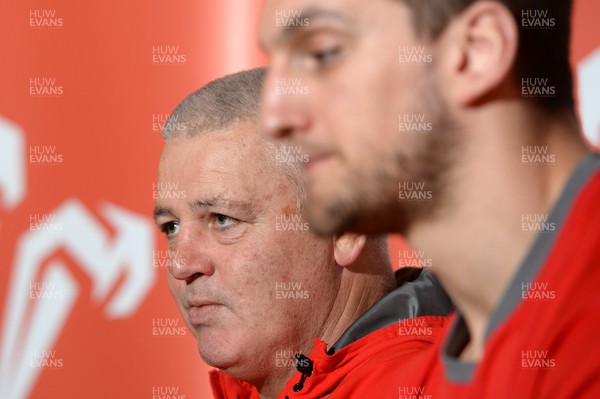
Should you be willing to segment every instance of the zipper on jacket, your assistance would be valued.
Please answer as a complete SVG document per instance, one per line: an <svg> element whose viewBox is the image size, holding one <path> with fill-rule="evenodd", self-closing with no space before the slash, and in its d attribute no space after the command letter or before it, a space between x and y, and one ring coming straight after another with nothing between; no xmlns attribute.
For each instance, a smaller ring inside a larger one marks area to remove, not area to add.
<svg viewBox="0 0 600 399"><path fill-rule="evenodd" d="M313 366L314 362L306 356L298 352L295 356L297 360L296 365L297 370L301 373L301 377L299 382L293 386L293 391L298 392L302 390L304 386L305 381L307 377L311 376L313 370Z"/></svg>

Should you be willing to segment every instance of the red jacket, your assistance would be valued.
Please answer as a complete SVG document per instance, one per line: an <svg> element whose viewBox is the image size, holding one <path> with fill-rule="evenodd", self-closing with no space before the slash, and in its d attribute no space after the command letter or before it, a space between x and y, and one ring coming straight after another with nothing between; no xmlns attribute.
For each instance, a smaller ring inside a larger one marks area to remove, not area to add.
<svg viewBox="0 0 600 399"><path fill-rule="evenodd" d="M378 330L330 355L327 351L327 346L323 341L316 339L312 350L308 357L314 362L313 374L306 378L303 389L294 393L293 386L300 381L300 372L289 381L283 391L279 394L278 399L302 399L327 397L331 399L338 398L383 399L384 388L400 385L403 371L410 367L415 354L429 347L438 337L446 321L446 317L434 316L425 316L409 319L410 325L403 327L396 324ZM388 397L398 399L398 394Z"/></svg>
<svg viewBox="0 0 600 399"><path fill-rule="evenodd" d="M383 396L383 391L389 391L389 386L399 386L407 383L403 377L410 368L414 357L423 350L429 348L438 338L447 320L446 316L452 309L451 302L428 270L423 272L416 280L405 283L395 291L382 299L355 322L330 349L328 354L327 344L319 339L315 339L313 348L307 356L311 366L303 370L305 375L299 371L289 380L282 392L278 395L278 399L314 398L345 399L383 399L387 397L397 399L399 395ZM215 399L260 399L257 390L251 385L219 371L212 371L211 376L211 383ZM300 389L295 393L294 386Z"/></svg>
<svg viewBox="0 0 600 399"><path fill-rule="evenodd" d="M544 225L492 314L486 331L483 357L476 363L457 358L458 348L464 347L469 334L462 315L457 314L441 341L436 344L436 350L424 354L422 367L416 367L414 371L422 376L403 389L409 398L417 392L422 398L445 399L500 399L509 398L600 399L600 344L598 339L600 325L600 154L591 154L579 164L547 218L543 221Z"/></svg>

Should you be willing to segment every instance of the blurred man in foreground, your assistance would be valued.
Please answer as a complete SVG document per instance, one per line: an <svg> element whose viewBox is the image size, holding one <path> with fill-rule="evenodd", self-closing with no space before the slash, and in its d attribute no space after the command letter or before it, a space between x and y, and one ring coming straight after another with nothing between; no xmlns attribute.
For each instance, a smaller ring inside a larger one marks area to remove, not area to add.
<svg viewBox="0 0 600 399"><path fill-rule="evenodd" d="M272 61L264 92L263 125L271 136L288 138L309 160L305 168L310 200L304 212L312 228L321 234L398 232L404 234L415 249L426 255L459 311L442 344L419 371L422 381L416 386L395 386L396 392L416 392L435 398L547 398L600 397L600 345L594 340L600 329L600 158L584 146L575 115L569 59L570 1L376 0L367 2L355 0L267 0L261 18L261 42ZM281 96L281 86L291 83L308 88L309 96Z"/></svg>
<svg viewBox="0 0 600 399"><path fill-rule="evenodd" d="M372 394L379 398L387 380L394 379L407 368L415 354L432 343L451 308L450 302L428 270L404 269L394 276L388 256L386 238L350 234L319 238L310 233L300 214L306 200L300 161L291 147L272 143L259 134L257 124L263 69L237 73L215 81L186 98L171 115L162 132L167 142L159 166L159 191L154 214L157 225L168 237L171 266L167 275L169 286L185 321L197 341L200 354L206 363L225 372L212 372L211 381L215 398L322 398L365 398Z"/></svg>

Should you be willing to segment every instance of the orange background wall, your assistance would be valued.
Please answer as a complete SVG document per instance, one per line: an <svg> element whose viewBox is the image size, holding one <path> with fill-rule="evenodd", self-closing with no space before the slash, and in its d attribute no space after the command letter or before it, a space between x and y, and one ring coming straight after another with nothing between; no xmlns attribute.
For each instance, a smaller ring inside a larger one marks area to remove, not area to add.
<svg viewBox="0 0 600 399"><path fill-rule="evenodd" d="M151 398L168 390L179 399L209 398L207 367L201 362L191 335L181 328L179 336L154 335L153 324L170 323L172 327L184 327L165 284L163 251L167 248L150 220L157 164L163 143L155 126L183 97L218 76L266 63L256 44L257 17L261 1L248 0L190 1L105 1L28 0L5 2L0 6L0 302L0 397L4 399L101 398ZM600 49L600 4L592 0L576 0L573 53L574 65ZM175 63L161 63L153 54L155 48L172 49ZM28 338L34 343L47 338L49 354L45 357L25 344ZM64 297L50 299L47 310L31 297L32 292ZM44 232L30 226L43 220L44 215L58 215ZM396 265L402 242L394 237L390 251ZM95 251L102 254L96 264L84 258ZM597 125L589 134L590 140L599 143ZM51 275L64 283L46 286ZM61 157L43 158L40 154L51 152ZM150 238L135 241L135 231ZM129 294L134 299L119 301L119 296ZM31 95L35 93L54 92L55 96ZM40 367L44 360L53 360L50 366ZM144 287L130 288L143 279ZM34 26L39 22L58 26ZM31 335L38 330L42 338ZM21 290L18 280L26 282Z"/></svg>

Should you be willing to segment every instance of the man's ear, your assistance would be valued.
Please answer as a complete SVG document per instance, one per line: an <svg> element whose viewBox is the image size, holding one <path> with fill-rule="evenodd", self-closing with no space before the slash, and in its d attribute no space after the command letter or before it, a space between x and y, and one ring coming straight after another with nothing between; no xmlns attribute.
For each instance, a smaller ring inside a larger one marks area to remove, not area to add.
<svg viewBox="0 0 600 399"><path fill-rule="evenodd" d="M365 245L367 239L365 235L361 235L350 233L346 233L339 236L334 239L334 255L337 264L343 267L349 266L354 263L362 251Z"/></svg>
<svg viewBox="0 0 600 399"><path fill-rule="evenodd" d="M519 28L510 10L500 2L483 0L475 2L454 19L439 41L444 73L444 82L453 101L464 106L472 105L488 95L500 86L511 74L516 60L519 43Z"/></svg>

